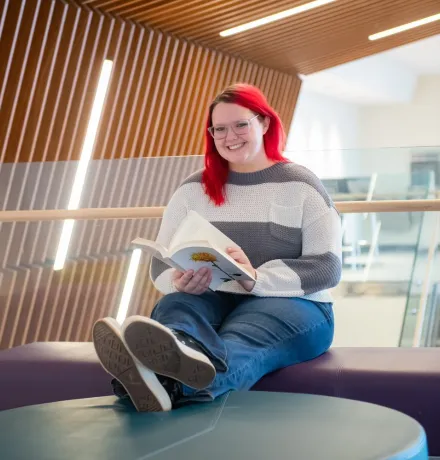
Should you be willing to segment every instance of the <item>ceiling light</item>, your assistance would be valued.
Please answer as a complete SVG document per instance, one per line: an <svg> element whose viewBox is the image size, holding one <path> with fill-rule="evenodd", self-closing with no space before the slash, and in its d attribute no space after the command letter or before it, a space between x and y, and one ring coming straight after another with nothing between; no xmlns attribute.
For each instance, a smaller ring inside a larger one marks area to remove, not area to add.
<svg viewBox="0 0 440 460"><path fill-rule="evenodd" d="M310 10L336 1L337 0L316 0L311 2L262 18L224 31L220 32L220 36L226 37L248 30L264 25Z"/></svg>
<svg viewBox="0 0 440 460"><path fill-rule="evenodd" d="M440 13L432 16L422 19L400 26L390 29L386 30L382 32L371 35L367 38L372 41L386 37L408 30L424 25L440 20Z"/></svg>

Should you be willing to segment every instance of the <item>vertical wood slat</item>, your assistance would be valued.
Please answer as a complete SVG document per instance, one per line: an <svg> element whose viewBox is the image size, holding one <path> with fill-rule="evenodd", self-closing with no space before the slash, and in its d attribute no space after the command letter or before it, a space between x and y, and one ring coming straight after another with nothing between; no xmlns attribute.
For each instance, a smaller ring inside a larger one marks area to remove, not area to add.
<svg viewBox="0 0 440 460"><path fill-rule="evenodd" d="M26 103L23 96L28 88L25 88L22 93L22 84L27 66L34 34L37 25L41 4L41 0L37 0L34 11L30 11L30 8L20 10L20 17L19 29L15 31L14 42L16 41L18 50L12 49L10 58L15 57L10 63L17 63L18 65L10 79L4 81L4 88L8 88L7 82L10 90L6 91L6 108L2 107L9 115L7 124L2 111L2 123L0 126L0 137L2 140L2 148L0 156L0 165L7 157L7 153L10 139L19 139L21 132L21 126L18 135L14 132L13 128L17 110L21 111ZM26 30L26 40L18 40L18 35ZM22 106L20 110L18 102L22 96ZM14 151L14 164L18 161ZM23 16L23 24L20 22ZM45 23L44 17L41 23ZM22 123L19 118L18 123ZM32 74L29 71L28 75Z"/></svg>
<svg viewBox="0 0 440 460"><path fill-rule="evenodd" d="M17 323L17 319L20 315L20 308L18 308L16 315L15 321L12 330L12 338L14 335L14 331ZM26 292L26 288L27 278L26 281L23 286L22 284L20 287L22 289ZM53 318L54 310L52 310L50 318L50 322L51 322ZM83 92L82 100L84 100L84 92L87 87L85 84ZM93 41L94 45L98 42L97 40ZM29 167L29 163L27 163L26 167ZM11 235L15 234L12 230ZM47 238L47 241L50 241L50 238ZM96 46L93 47L94 51L96 48ZM93 52L92 54L92 61L93 59ZM25 232L26 234L26 230L25 228ZM89 72L88 75L90 74ZM23 238L24 240L24 235Z"/></svg>
<svg viewBox="0 0 440 460"><path fill-rule="evenodd" d="M1 95L3 103L3 96L6 92L6 101L9 102L6 111L2 103L1 121L0 126L0 138L2 141L2 151L0 155L0 169L5 156L18 106L18 100L22 94L21 89L29 56L35 30L37 26L37 21L41 4L39 1L35 5L34 10L30 9L26 17L24 13L26 5L15 5L19 10L17 24L17 28L13 33L12 46L8 60L8 64ZM9 346L11 346L11 341L14 337L20 313L22 303L26 292L25 288L17 296L14 289L17 279L21 279L25 287L30 273L28 270L19 272L13 272L9 286L10 291L0 315L0 336L3 336L7 324L8 314L11 311L14 313L10 317L8 334L10 339ZM8 253L10 252L15 225L13 223L9 238L6 243L6 238L2 238L1 245L4 251L3 261L1 267L5 266ZM10 191L10 186L15 169L15 165L18 160L18 156L14 159L12 173L5 192L4 210L7 204ZM18 41L18 35L20 31L26 30L28 25L28 39L26 43ZM14 61L11 57L16 56L15 44L19 44L17 54L23 53L22 58ZM10 80L17 85L10 91L5 91ZM18 309L11 310L11 302L15 300L18 305ZM8 78L14 63L17 63L12 74L15 78ZM11 24L7 23L10 31ZM6 121L6 116L9 116L8 121ZM3 45L0 49L6 49ZM24 275L24 279L19 275ZM11 15L15 14L12 10ZM42 24L46 23L43 19ZM4 62L3 57L0 61Z"/></svg>
<svg viewBox="0 0 440 460"><path fill-rule="evenodd" d="M104 54L107 47L108 49L108 40L100 40L101 34L105 34L106 28L102 18L99 18L96 33L90 35L91 41L83 41L84 45L87 44L90 55L86 55L85 60L89 65L84 69L85 82L82 87L80 99L80 109L78 110L74 125L74 133L79 128L80 122L80 117L82 112L81 107L88 105L86 99L88 84L92 74L97 72L93 65L94 59L100 46L104 46ZM72 287L72 271L66 287L65 295L61 295L62 289L57 289L56 299L59 299L60 307L56 309L52 308L49 317L47 330L49 335L54 330L56 338L65 311L68 295L71 291ZM69 160L74 150L75 135L68 144ZM50 235L54 229L54 226L51 226ZM94 18L89 14L89 18L93 21ZM65 305L60 306L63 299ZM82 52L79 56L83 56Z"/></svg>
<svg viewBox="0 0 440 460"><path fill-rule="evenodd" d="M92 313L85 324L86 330L90 330L92 325L94 315L95 313L98 317L111 309L119 299L118 291L121 284L121 280L124 272L125 264L121 263L114 259L110 263L111 268L109 276L114 281L108 284L100 296L101 304L94 303ZM104 222L101 231L100 246L104 243L103 236L109 234L109 238L106 239L107 247L103 248L104 252L109 252L111 249L111 244L114 244L116 234L115 223ZM121 111L119 111L119 122L116 129L116 139L113 141L114 149L112 153L112 158L115 158L115 150L119 140L118 136L121 132L121 121L124 117L126 107L127 97L130 91L130 82L127 87L124 83L125 96L122 103ZM118 163L116 173L112 178L113 185L110 194L110 203L115 202L116 186L120 187L119 178L121 171L121 163ZM122 206L123 194L119 192L116 196L117 200L113 205ZM130 48L130 44L125 44L126 48L126 57ZM122 73L120 77L120 82L122 82L124 76ZM128 173L128 170L125 170L125 177ZM135 57L134 66L138 59ZM126 179L123 179L122 183L126 183ZM130 33L130 39L134 36ZM128 63L124 58L124 64ZM107 231L108 225L110 228L108 233Z"/></svg>
<svg viewBox="0 0 440 460"><path fill-rule="evenodd" d="M291 88L300 86L297 78L175 38L143 26L100 14L67 0L19 0L4 2L0 14L0 82L0 136L3 159L0 168L13 166L6 185L7 199L2 200L2 209L65 208L75 169L73 161L79 157L102 61L107 58L114 60L112 78L93 156L96 177L87 177L88 186L82 204L88 206L164 205L183 178L203 164L203 158L192 155L202 153L204 124L209 102L224 87L236 81L244 81L259 85L286 123L293 111L296 97ZM12 224L0 224L0 349L38 340L90 340L90 327L98 317L116 313L130 257L123 251L128 241L139 234L154 237L158 229L159 220L140 220L76 223L66 268L60 272L52 272L51 263L55 254L62 225L56 222ZM143 259L129 311L149 313L159 296L148 278L148 261ZM273 89L267 76L280 75ZM166 163L176 156L182 156L180 163ZM127 168L123 161L134 162Z"/></svg>
<svg viewBox="0 0 440 460"><path fill-rule="evenodd" d="M3 29L5 22L6 15L9 5L10 0L4 0L4 2L1 6L0 15L0 41L2 35Z"/></svg>
<svg viewBox="0 0 440 460"><path fill-rule="evenodd" d="M44 165L44 161L49 151L49 144L54 127L58 111L61 105L61 100L65 82L67 77L68 65L70 63L76 31L79 25L81 11L77 10L76 14L67 15L66 30L70 31L63 37L66 53L64 64L58 67L62 70L60 74L60 78L53 104L52 116L48 128L48 134L45 140L42 148L43 152L43 162L39 165L34 196L43 195L42 205L43 209L47 207L55 170L56 163L52 163L49 180L46 184L46 190L42 190L40 193L38 188ZM29 336L27 341L35 341L39 336L43 321L45 310L49 308L48 301L49 287L52 280L52 270L43 279L42 283L46 280L46 290L42 298L39 298L41 310L35 309L35 303L30 307L33 314L27 324ZM33 254L39 242L41 246L40 236L41 232L48 231L48 236L46 236L40 258L42 260L46 255L51 239L51 234L55 223L38 223L37 229L34 233L34 245L31 255L31 263L33 260ZM60 192L54 206L57 207L60 200ZM34 290L39 291L40 287L38 283ZM64 117L70 112L64 111ZM74 84L72 88L72 94L76 85ZM51 73L51 77L55 77L55 73ZM86 38L88 34L86 33L82 35ZM61 46L61 54L63 51L63 46ZM55 160L57 159L59 152L56 155ZM89 25L91 18L89 14ZM70 108L70 100L68 106Z"/></svg>
<svg viewBox="0 0 440 460"><path fill-rule="evenodd" d="M133 117L134 110L132 105L130 117L124 117L125 112L129 106L128 103L129 97L133 92L138 93L140 87L138 81L136 91L132 91L131 88L134 82L135 70L125 72L125 64L124 67L124 72L120 74L119 79L121 83L128 78L128 82L124 86L125 95L122 104L122 108L119 114L120 120L129 118L129 125L131 124ZM136 29L133 25L130 34L130 40L126 45L126 51L124 59L126 65L130 49L130 43L134 36L137 43L134 54L134 58L129 61L131 68L135 69L140 56L140 52L145 41L145 29ZM77 250L78 254L83 253L90 253L93 249L92 244L93 238L89 239L88 224L82 226L82 230ZM67 338L71 336L73 327L75 321L83 323L84 319L84 306L77 318L72 316L64 334ZM85 273L89 271L87 266L83 264L81 275L81 280L78 286L78 291L85 291L90 292L86 285L92 281L86 277ZM94 318L100 314L96 312L97 304L95 303L93 309L88 309L89 318ZM108 288L104 295L101 310L108 300ZM124 189L127 181L128 173L129 169L126 169L122 189ZM142 74L145 69L146 59L147 55L144 55L142 70ZM120 199L118 206L125 205L122 201L124 194L120 193ZM94 264L92 270L93 275L95 275L97 264ZM93 195L92 193L86 206L91 206L91 200ZM115 283L115 290L120 285L118 278ZM92 232L93 234L97 226L92 224ZM111 233L109 240L113 241L114 234ZM118 183L117 176L114 180L114 186ZM90 329L91 325L89 321L86 328ZM121 131L121 124L118 124L118 130ZM119 174L120 166L119 163L117 174ZM101 236L105 235L104 229ZM87 238L89 241L87 245Z"/></svg>
<svg viewBox="0 0 440 460"><path fill-rule="evenodd" d="M55 177L55 172L58 161L62 158L61 153L65 151L64 143L68 141L67 127L74 122L78 125L78 117L74 118L72 107L76 101L77 92L81 91L80 74L87 69L86 65L87 59L85 56L89 40L93 42L92 21L93 17L89 12L77 9L76 20L74 24L74 28L71 33L71 39L68 56L70 57L64 70L62 78L63 84L62 90L57 97L58 107L60 115L51 127L51 136L46 144L43 158L40 166L44 168L44 163L47 158L46 153L51 152L51 144L54 138L56 139L54 160L51 164L51 172L44 202L46 205ZM56 232L62 227L51 222L48 229L48 235L45 242L44 255L53 250L51 242L53 237L56 237ZM67 198L62 192L62 187L58 187L52 206L57 208L67 205ZM71 184L71 178L66 179L67 171L67 165L63 168L60 180L60 185L62 186L67 183ZM67 160L71 160L73 149L69 148L67 156ZM80 46L76 45L77 41L77 34L82 37ZM69 94L65 94L66 88L70 88ZM59 137L57 135L59 128L61 131ZM84 100L84 90L82 93L82 100ZM81 92L78 99L81 100ZM65 107L63 102L68 103Z"/></svg>
<svg viewBox="0 0 440 460"><path fill-rule="evenodd" d="M214 83L220 79L224 81L222 87L238 80L257 84L257 76L253 69L256 65L238 58L229 59L217 51L208 50L197 45L189 45L181 40L137 25L154 34L155 49L158 61L157 65L147 69L149 76L149 83L144 90L148 95L148 121L142 125L143 137L136 139L131 147L135 157L167 155L189 155L202 153L203 142L200 132L209 102L220 88ZM21 99L15 102L9 97L4 102L3 114L9 114L8 121L0 130L6 141L2 145L3 162L29 161L31 148L28 144L37 131L35 118L41 115L39 100L32 104L32 113L28 123L33 127L33 132L27 132L18 160L16 142L11 143L8 139L22 139L22 117L15 117L15 110L25 105L24 97L28 97L27 102L32 102L28 95L30 82L20 89L26 67L26 75L35 75L36 67L35 59L27 63L31 42L30 38L26 51L14 52L14 47L9 48L12 60L5 57L4 62L13 62L13 74L9 73L9 78L3 79L4 94L15 94ZM51 153L47 158L42 158L41 137L36 145L33 161L45 161L55 159L58 152L58 160L67 160L72 149L71 159L78 159L82 139L86 129L88 117L76 118L77 113L89 113L94 93L89 91L84 101L76 99L70 102L69 126L61 128L59 121L52 132ZM109 130L100 132L93 158L115 158L115 149L117 158L126 157L130 148L124 150L124 138L134 139L135 124L129 127L121 120L122 135L114 129L114 120ZM103 59L113 57L103 55L103 40L99 38L100 29L109 27L110 18L102 16L97 20L98 13L89 13L93 18L89 33L97 37L96 45L101 49L93 51L96 56L94 63L89 62L92 51L87 44L85 62L92 65L90 77L86 78L83 65L79 77L79 85L92 87L96 84ZM28 33L41 29L46 20L48 7L43 7L45 15L37 14L40 3L36 0L28 0L24 12ZM298 78L272 70L270 74L275 81L280 77L283 83L272 88L263 82L262 87L271 103L278 98L276 106L280 104L278 96L289 82ZM182 110L183 124L189 120L183 115L188 110L194 123L191 129L181 130L177 148L168 149L169 142L164 145L163 140L173 138L181 126L166 122ZM113 79L108 103L102 118L108 122L115 107L111 103L116 84ZM25 3L20 0L6 11L6 24L9 19L19 21L17 7ZM128 44L124 41L131 64L140 39L138 33L135 40ZM11 44L17 31L6 27L1 40ZM170 98L171 91L167 88L175 88L183 97L180 107ZM51 113L43 113L40 126L45 134L50 123ZM57 67L49 96L50 101L54 99L59 72ZM57 149L54 144L63 134L63 128L68 139L72 141L69 146L64 140ZM30 5L35 6L34 26L29 28ZM68 16L72 17L79 8L69 4ZM37 94L42 94L45 82L41 81L36 87ZM141 99L132 100L136 111L140 110ZM183 62L179 59L192 47L194 51L188 54L188 59ZM54 1L58 8L62 0L51 0L40 5L49 5ZM75 70L70 66L67 80L71 81ZM130 68L130 72L139 72L138 63ZM215 62L219 54L223 62L218 68ZM281 105L293 107L289 100L283 100ZM117 76L122 69L115 65L113 72ZM22 63L22 73L17 73L18 62ZM81 23L77 35L85 31ZM225 70L228 75L225 79L221 78ZM79 39L74 49L79 51ZM20 45L23 49L26 40L22 40ZM25 31L23 22L19 33ZM3 69L3 73L7 77L8 69ZM127 26L134 30L135 25ZM48 46L54 46L51 40Z"/></svg>
<svg viewBox="0 0 440 460"><path fill-rule="evenodd" d="M46 26L44 29L40 50L37 54L36 69L35 74L32 76L33 80L31 84L30 92L26 102L27 103L23 121L21 123L21 132L16 149L16 157L9 182L6 189L5 200L6 204L11 191L15 169L19 159L24 137L27 133L28 124L35 94L36 84L39 78L45 45L47 41L52 20L55 4L52 2L45 4L50 6L47 18ZM44 88L44 95L40 104L41 108L40 116L32 118L37 121L32 142L30 146L29 155L29 161L26 165L20 189L14 198L16 201L16 207L20 208L27 183L30 169L30 164L34 156L34 151L38 130L41 123L41 114L44 112L48 88L47 82ZM26 240L26 227L24 233L18 248L17 254L21 254L23 250L23 246ZM9 239L4 258L8 258L8 253L11 248L11 239ZM35 197L30 204L32 205ZM13 235L13 230L10 235Z"/></svg>
<svg viewBox="0 0 440 460"><path fill-rule="evenodd" d="M8 20L8 25L10 28L15 21L15 27L13 33L10 32L5 34L5 38L2 37L4 26L6 22L6 18L10 19L8 13L11 13L8 9L9 5L9 0L4 6L1 19L1 29L0 40L3 40L3 50L9 50L7 60L4 54L0 52L1 59L0 60L0 80L2 84L0 91L0 109L2 108L3 98L8 80L14 54L20 30L24 12L25 3L22 3L17 11L18 17L10 22ZM2 162L4 158L0 157L0 162Z"/></svg>
<svg viewBox="0 0 440 460"><path fill-rule="evenodd" d="M80 264L75 264L71 272L68 285L68 294L64 296L64 305L60 308L57 309L58 319L58 325L55 331L53 336L55 340L60 340L63 323L62 319L64 318L70 302L70 294L75 277L76 270ZM97 59L98 62L103 62L109 50L111 41L111 32L101 42L100 44L99 35L95 41L92 52L93 56L91 62L95 62L95 56L96 56L99 44L102 46L103 45L102 55L101 59ZM100 68L98 68L97 77L98 79L99 75ZM77 232L76 235L81 235L81 232ZM84 272L84 263L81 268ZM76 311L74 304L73 307ZM71 253L75 253L72 250ZM78 291L80 288L78 285ZM89 68L92 69L92 66Z"/></svg>
<svg viewBox="0 0 440 460"><path fill-rule="evenodd" d="M122 61L122 65L118 74L114 74L113 77L118 80L118 86L117 95L121 97L121 101L118 100L118 108L122 103L122 107L118 111L118 123L116 128L117 140L121 129L122 120L125 118L125 112L127 104L127 98L131 88L131 78L130 78L127 89L121 90L124 85L125 88L127 75L131 77L130 73L127 72L131 45L136 31L134 26L131 26L127 32L128 34L128 40L123 42L123 51L121 55ZM84 238L87 226L82 225L82 232L77 232L77 241L74 242L77 249L77 254L80 254L83 249L84 243L85 242ZM119 164L117 174L113 179L113 191L118 182ZM90 206L90 199L87 201L83 199L84 206ZM136 46L137 52L139 52L140 46ZM137 53L135 57L135 64L137 61ZM105 120L101 125L105 127ZM140 40L138 45L141 45L142 41ZM115 62L119 61L115 58Z"/></svg>

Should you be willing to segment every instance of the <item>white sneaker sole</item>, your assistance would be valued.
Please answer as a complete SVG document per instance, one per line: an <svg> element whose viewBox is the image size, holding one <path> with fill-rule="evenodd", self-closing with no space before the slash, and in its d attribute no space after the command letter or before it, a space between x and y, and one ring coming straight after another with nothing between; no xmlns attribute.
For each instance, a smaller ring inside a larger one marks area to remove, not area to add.
<svg viewBox="0 0 440 460"><path fill-rule="evenodd" d="M154 373L147 369L142 369L142 375L125 345L119 331L118 323L111 318L106 318L97 321L94 325L92 333L94 346L97 354L102 366L108 373L121 382L129 395L138 412L154 412L171 410L172 405L169 395L159 381Z"/></svg>
<svg viewBox="0 0 440 460"><path fill-rule="evenodd" d="M131 352L139 361L157 374L169 377L195 389L203 389L208 387L214 379L216 374L215 368L207 356L181 343L174 335L170 329L147 317L135 316L130 318L124 323L123 330L124 339Z"/></svg>

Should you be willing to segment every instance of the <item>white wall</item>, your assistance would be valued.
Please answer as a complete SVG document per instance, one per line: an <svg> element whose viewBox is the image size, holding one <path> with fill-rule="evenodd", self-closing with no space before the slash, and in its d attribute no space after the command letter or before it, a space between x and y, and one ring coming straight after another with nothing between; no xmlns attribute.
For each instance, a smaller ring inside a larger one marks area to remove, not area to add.
<svg viewBox="0 0 440 460"><path fill-rule="evenodd" d="M356 153L342 151L346 149L358 147L358 106L343 102L335 98L317 93L308 89L305 81L300 93L292 124L289 131L286 149L288 156L294 161L308 167L321 177L335 177L352 174L357 168Z"/></svg>
<svg viewBox="0 0 440 460"><path fill-rule="evenodd" d="M408 175L410 154L408 149L383 149L371 148L361 140L361 132L365 118L360 116L367 109L358 104L349 103L330 96L318 93L308 87L309 85L305 82L300 94L293 121L288 134L286 153L292 160L309 168L322 178L346 177L351 176L368 176L375 172L382 174ZM379 186L382 182L379 175Z"/></svg>
<svg viewBox="0 0 440 460"><path fill-rule="evenodd" d="M321 178L327 178L345 176L368 176L375 172L379 174L378 188L386 193L388 185L392 187L399 183L403 191L409 179L411 156L417 146L440 146L440 75L419 77L411 102L375 105L369 106L345 102L337 98L315 92L305 80L303 84L293 122L289 131L286 150L291 159L310 168Z"/></svg>
<svg viewBox="0 0 440 460"><path fill-rule="evenodd" d="M404 191L410 176L410 166L412 154L416 151L424 151L415 147L440 146L440 75L419 77L412 101L408 103L404 103L366 107L360 107L359 112L358 145L365 150L365 154L359 155L359 162L358 167L367 174L374 172L385 174L397 174L396 180L389 181L389 187L399 184ZM386 180L382 180L380 185L385 192L387 187Z"/></svg>
<svg viewBox="0 0 440 460"><path fill-rule="evenodd" d="M335 96L339 99L349 103L372 104L410 102L417 82L418 74L405 64L389 56L385 53L379 53L309 75L303 77L303 82L307 84L307 89L331 96Z"/></svg>
<svg viewBox="0 0 440 460"><path fill-rule="evenodd" d="M413 100L409 103L368 107L361 108L359 115L359 146L370 148L393 147L436 146L440 146L440 75L419 77Z"/></svg>

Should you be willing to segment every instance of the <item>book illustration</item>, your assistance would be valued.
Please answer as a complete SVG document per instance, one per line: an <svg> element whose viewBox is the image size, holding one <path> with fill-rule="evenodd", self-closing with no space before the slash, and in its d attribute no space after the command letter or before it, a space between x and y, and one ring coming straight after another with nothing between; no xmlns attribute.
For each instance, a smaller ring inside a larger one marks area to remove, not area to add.
<svg viewBox="0 0 440 460"><path fill-rule="evenodd" d="M233 278L218 265L216 264L217 260L217 258L214 254L207 252L195 252L191 254L191 260L195 262L208 262L212 264L212 266L216 268L222 272L227 277L221 277L222 281L226 282L227 281L231 281L235 278ZM234 272L233 276L239 277L243 275L240 273L235 273Z"/></svg>
<svg viewBox="0 0 440 460"><path fill-rule="evenodd" d="M189 211L188 215L180 224L168 247L163 246L159 242L138 237L132 241L132 248L139 248L164 262L171 267L181 271L192 270L196 271L205 266L212 269L212 280L210 286L211 290L216 290L225 282L235 280L255 280L252 274L243 266L232 258L227 252L228 247L237 246L234 242L208 221L193 211Z"/></svg>

